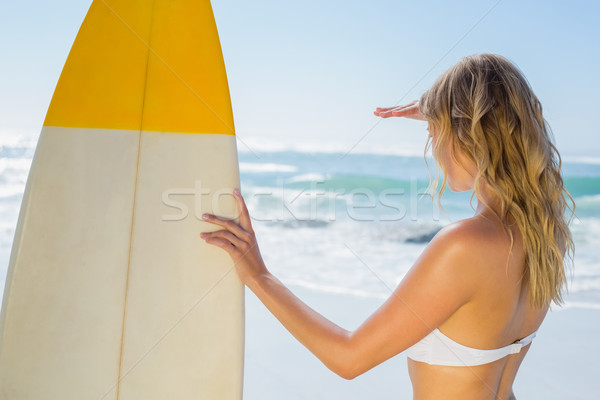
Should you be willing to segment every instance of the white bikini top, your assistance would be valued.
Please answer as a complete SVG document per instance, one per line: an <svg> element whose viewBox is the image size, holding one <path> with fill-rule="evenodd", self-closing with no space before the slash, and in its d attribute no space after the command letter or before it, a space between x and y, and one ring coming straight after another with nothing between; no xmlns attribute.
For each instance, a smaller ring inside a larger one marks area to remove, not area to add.
<svg viewBox="0 0 600 400"><path fill-rule="evenodd" d="M454 366L472 366L490 363L512 354L520 353L521 348L530 344L536 335L536 332L514 343L501 348L489 350L484 350L472 348L462 345L454 341L437 329L435 329L427 336L407 350L407 356L411 359L433 365Z"/></svg>

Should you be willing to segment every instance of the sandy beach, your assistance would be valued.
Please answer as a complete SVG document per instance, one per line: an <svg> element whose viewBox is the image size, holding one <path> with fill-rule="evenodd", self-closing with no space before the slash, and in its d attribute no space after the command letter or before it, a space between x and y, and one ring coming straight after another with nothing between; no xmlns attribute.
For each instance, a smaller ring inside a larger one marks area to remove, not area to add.
<svg viewBox="0 0 600 400"><path fill-rule="evenodd" d="M289 334L259 301L253 293L246 289L246 336L244 394L244 400L317 399L412 399L412 390L406 367L406 355L400 354L351 381L344 380L333 373ZM562 400L567 399L596 399L600 390L600 382L598 378L600 349L600 310L571 307L550 312L538 333L517 377L514 388L518 399ZM306 303L328 318L347 329L353 329L360 325L384 300L341 294L333 294L290 285L290 289Z"/></svg>

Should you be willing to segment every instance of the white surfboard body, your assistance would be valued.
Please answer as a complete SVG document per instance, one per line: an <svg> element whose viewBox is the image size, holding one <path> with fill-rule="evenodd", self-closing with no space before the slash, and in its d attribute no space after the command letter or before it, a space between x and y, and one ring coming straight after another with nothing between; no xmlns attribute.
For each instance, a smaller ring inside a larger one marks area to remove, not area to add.
<svg viewBox="0 0 600 400"><path fill-rule="evenodd" d="M238 399L242 398L244 335L244 288L228 255L204 243L198 233L215 228L201 221L204 211L237 217L231 191L240 185L232 111L224 64L210 2L194 0L94 0L75 41L56 88L33 159L15 235L0 318L0 399Z"/></svg>

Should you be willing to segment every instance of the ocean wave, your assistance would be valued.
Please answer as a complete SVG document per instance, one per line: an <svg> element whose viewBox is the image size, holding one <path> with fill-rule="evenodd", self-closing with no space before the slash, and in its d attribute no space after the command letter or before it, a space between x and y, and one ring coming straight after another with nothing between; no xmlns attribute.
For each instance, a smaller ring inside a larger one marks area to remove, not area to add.
<svg viewBox="0 0 600 400"><path fill-rule="evenodd" d="M582 302L572 301L574 302L566 301L562 307L556 309L555 311L565 310L577 308L595 310L600 310L600 305L599 303L587 302Z"/></svg>
<svg viewBox="0 0 600 400"><path fill-rule="evenodd" d="M597 210L600 210L600 194L597 194L593 195L588 195L580 196L574 199L577 208L582 207L598 207Z"/></svg>
<svg viewBox="0 0 600 400"><path fill-rule="evenodd" d="M0 158L32 158L34 153L37 142L37 137L29 137L9 135L6 135L0 139Z"/></svg>
<svg viewBox="0 0 600 400"><path fill-rule="evenodd" d="M439 221L441 217L441 213L429 197L422 198L416 191L407 190L389 191L375 187L371 189L350 190L330 184L307 187L303 183L299 186L285 185L279 187L257 186L242 186L242 192L253 217L260 221L321 220L333 221L338 220L353 220L363 222L383 222L416 220ZM427 243L436 232L435 231L414 231L410 238L406 237L399 241L407 239L414 243ZM453 211L455 206L450 206Z"/></svg>
<svg viewBox="0 0 600 400"><path fill-rule="evenodd" d="M14 200L21 199L23 195L25 188L25 184L8 185L0 185L0 199L3 201Z"/></svg>
<svg viewBox="0 0 600 400"><path fill-rule="evenodd" d="M321 182L326 181L330 178L328 177L330 176L319 173L305 173L307 174L303 174L295 176L294 176L285 180L285 182L289 183L308 182Z"/></svg>
<svg viewBox="0 0 600 400"><path fill-rule="evenodd" d="M412 221L403 223L376 223L367 228L371 237L377 240L414 244L425 244L430 242L433 238L443 227L441 224L437 223L421 221Z"/></svg>
<svg viewBox="0 0 600 400"><path fill-rule="evenodd" d="M597 248L600 243L599 236L600 238L600 218L596 217L584 217L580 218L574 218L569 226L577 246L579 244L591 244Z"/></svg>
<svg viewBox="0 0 600 400"><path fill-rule="evenodd" d="M27 174L31 166L32 158L26 158L22 157L16 158L0 157L0 175L7 177L11 177L15 175L20 175Z"/></svg>
<svg viewBox="0 0 600 400"><path fill-rule="evenodd" d="M379 299L384 300L389 298L390 294L381 292L374 292L343 286L339 286L328 284L324 284L306 280L294 278L280 278L286 285L295 286L320 292L331 294L338 294L364 298ZM600 303L581 301L567 301L561 306L553 309L553 311L562 311L572 309L600 310Z"/></svg>
<svg viewBox="0 0 600 400"><path fill-rule="evenodd" d="M411 221L395 222L385 221L375 218L370 221L365 220L353 221L343 218L336 219L333 215L327 215L323 213L319 216L291 212L284 217L272 214L272 218L268 219L251 216L255 223L263 223L273 229L290 230L305 229L322 229L327 228L336 229L327 234L344 236L350 234L356 234L379 243L387 242L392 243L401 243L421 245L429 243L433 238L444 226L439 223L424 221ZM340 223L344 227L336 228Z"/></svg>
<svg viewBox="0 0 600 400"><path fill-rule="evenodd" d="M416 157L423 157L424 148L418 147L407 147L405 143L400 143L396 146L368 144L363 143L359 146L352 148L346 143L337 141L301 142L288 143L275 141L271 139L253 138L238 138L238 152L243 153L251 153L259 152L268 153L291 152L310 154L338 154L342 156L351 155L386 155ZM16 134L9 132L0 132L0 157L32 157L39 137L39 131L23 134ZM566 155L562 157L563 163L596 165L600 165L600 157L592 156L572 156ZM431 159L431 154L427 157Z"/></svg>
<svg viewBox="0 0 600 400"><path fill-rule="evenodd" d="M270 224L290 229L307 228L323 228L327 226L334 221L323 219L290 219L280 222L271 221Z"/></svg>
<svg viewBox="0 0 600 400"><path fill-rule="evenodd" d="M569 282L568 289L570 293L592 292L596 292L600 291L600 276L596 275L597 276L591 276L575 278L572 282Z"/></svg>
<svg viewBox="0 0 600 400"><path fill-rule="evenodd" d="M570 177L568 176L564 178L564 183L565 187L569 192L574 199L576 206L580 199L584 199L588 196L594 196L600 193L600 177L593 176L589 176L583 177L578 176Z"/></svg>
<svg viewBox="0 0 600 400"><path fill-rule="evenodd" d="M291 190L301 186L307 190L312 190L321 192L326 191L335 191L336 193L357 195L366 194L376 194L386 190L388 196L408 195L417 193L424 193L428 187L429 181L423 178L398 179L366 174L330 173L313 172L309 172L280 179L271 183L280 186L287 184L294 184Z"/></svg>
<svg viewBox="0 0 600 400"><path fill-rule="evenodd" d="M329 154L338 154L342 156L350 154L358 155L362 154L385 155L410 156L416 156L423 157L424 151L424 147L408 146L404 143L399 143L395 146L373 145L368 145L362 142L360 146L352 147L350 144L342 142L311 142L291 143L277 142L272 140L256 138L238 138L238 151L242 153L251 153L256 155L262 153L294 152L299 153L316 154L320 153Z"/></svg>
<svg viewBox="0 0 600 400"><path fill-rule="evenodd" d="M330 285L294 278L282 278L281 280L287 285L296 286L326 293L351 295L357 297L381 299L385 299L389 297L388 295L382 293L365 291L366 290L354 289L349 287Z"/></svg>
<svg viewBox="0 0 600 400"><path fill-rule="evenodd" d="M239 162L240 172L252 172L256 173L267 172L297 172L297 167L290 165L271 163L253 163Z"/></svg>
<svg viewBox="0 0 600 400"><path fill-rule="evenodd" d="M584 156L565 156L561 158L563 162L575 163L588 164L600 165L600 157Z"/></svg>

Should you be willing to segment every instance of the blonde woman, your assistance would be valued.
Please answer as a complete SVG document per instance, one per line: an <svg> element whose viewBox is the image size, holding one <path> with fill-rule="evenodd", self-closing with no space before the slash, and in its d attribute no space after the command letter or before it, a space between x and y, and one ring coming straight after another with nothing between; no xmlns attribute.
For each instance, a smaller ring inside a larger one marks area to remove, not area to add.
<svg viewBox="0 0 600 400"><path fill-rule="evenodd" d="M542 107L521 72L502 56L483 54L465 58L441 76L420 100L405 106L377 109L374 114L384 118L396 116L427 121L430 135L425 149L431 145L436 164L444 175L439 197L447 186L455 192L472 190L478 204L472 217L449 224L436 235L386 302L354 331L345 330L325 318L302 302L269 272L262 260L248 211L238 190L235 195L240 212L239 223L212 215L203 216L209 222L218 225L223 229L200 235L209 243L227 251L235 263L239 277L285 327L295 337L335 373L350 380L399 353L407 351L409 371L415 399L515 399L512 387L516 374L552 302L560 305L566 280L564 264L574 248L565 213L570 196L564 188L560 170L560 158L542 114Z"/></svg>

